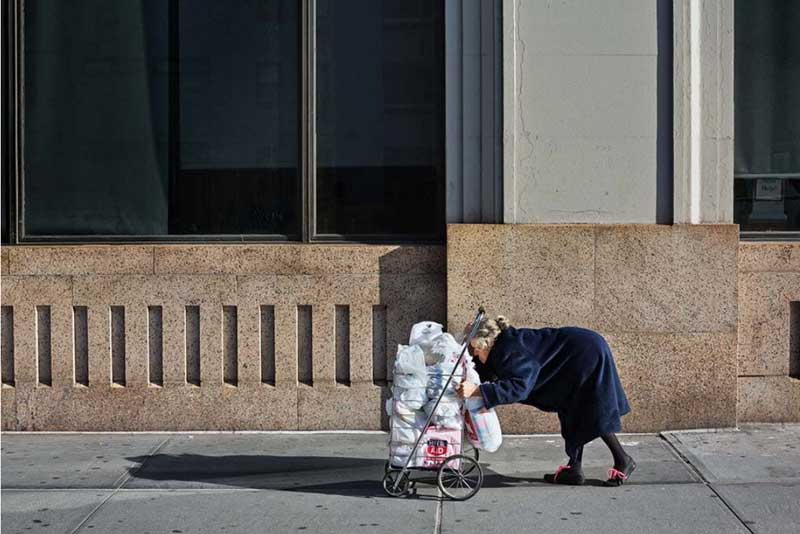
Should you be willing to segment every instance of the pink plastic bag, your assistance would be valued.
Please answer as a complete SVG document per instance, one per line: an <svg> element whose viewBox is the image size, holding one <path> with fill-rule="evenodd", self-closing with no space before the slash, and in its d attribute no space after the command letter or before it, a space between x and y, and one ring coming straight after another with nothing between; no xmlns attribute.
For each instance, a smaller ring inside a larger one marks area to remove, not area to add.
<svg viewBox="0 0 800 534"><path fill-rule="evenodd" d="M465 421L465 429L469 440L476 448L492 452L498 450L502 443L502 433L498 417L494 409L489 409L485 408L482 398L471 398L466 400Z"/></svg>
<svg viewBox="0 0 800 534"><path fill-rule="evenodd" d="M420 443L418 454L418 466L428 469L438 469L447 457L461 453L461 430L447 429L431 426L424 434ZM459 468L455 464L453 468Z"/></svg>

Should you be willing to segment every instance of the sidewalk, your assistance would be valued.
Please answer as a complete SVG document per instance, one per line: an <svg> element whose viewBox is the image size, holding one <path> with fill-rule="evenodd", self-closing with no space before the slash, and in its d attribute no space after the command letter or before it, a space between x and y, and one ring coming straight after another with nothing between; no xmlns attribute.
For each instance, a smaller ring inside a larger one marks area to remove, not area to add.
<svg viewBox="0 0 800 534"><path fill-rule="evenodd" d="M481 456L486 475L483 489L470 501L459 503L440 500L434 485L418 483L416 495L406 499L388 498L381 489L386 435L381 433L201 434L2 434L2 533L177 533L479 532L748 533L797 533L800 528L800 425L745 426L741 431L680 432L657 435L625 435L620 438L640 465L630 483L620 488L599 487L611 458L601 442L590 444L583 455L589 484L583 487L557 487L541 483L542 476L564 460L560 436L507 437L499 452Z"/></svg>

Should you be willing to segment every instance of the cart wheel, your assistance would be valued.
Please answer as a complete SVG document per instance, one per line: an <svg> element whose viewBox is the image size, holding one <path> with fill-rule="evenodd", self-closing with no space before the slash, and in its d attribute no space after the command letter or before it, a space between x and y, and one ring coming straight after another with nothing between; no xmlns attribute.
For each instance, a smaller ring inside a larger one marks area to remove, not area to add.
<svg viewBox="0 0 800 534"><path fill-rule="evenodd" d="M382 481L383 490L390 496L395 497L405 497L410 491L410 484L409 473L407 472L401 475L402 470L396 469L388 469L385 474ZM396 487L395 484L399 477L401 477Z"/></svg>
<svg viewBox="0 0 800 534"><path fill-rule="evenodd" d="M479 450L473 446L470 442L466 442L463 446L462 453L464 455L473 458L477 462L481 461L480 460Z"/></svg>
<svg viewBox="0 0 800 534"><path fill-rule="evenodd" d="M447 458L439 468L437 479L438 486L441 492L451 499L461 501L466 500L475 495L482 485L483 481L483 472L481 466L474 458L463 455L455 455Z"/></svg>

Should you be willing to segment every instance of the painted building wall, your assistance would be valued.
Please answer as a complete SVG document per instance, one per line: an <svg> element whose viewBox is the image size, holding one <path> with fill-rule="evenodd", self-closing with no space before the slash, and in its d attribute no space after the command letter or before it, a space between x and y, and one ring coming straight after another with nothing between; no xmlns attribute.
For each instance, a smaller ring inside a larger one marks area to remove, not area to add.
<svg viewBox="0 0 800 534"><path fill-rule="evenodd" d="M658 203L657 164L657 1L611 0L602 2L529 0L504 3L504 34L505 176L505 223L655 223Z"/></svg>

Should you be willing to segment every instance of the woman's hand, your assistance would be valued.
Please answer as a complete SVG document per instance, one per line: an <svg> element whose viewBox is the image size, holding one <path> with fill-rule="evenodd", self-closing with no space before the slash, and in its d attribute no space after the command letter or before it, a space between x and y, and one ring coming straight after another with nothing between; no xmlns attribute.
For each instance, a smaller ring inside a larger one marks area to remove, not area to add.
<svg viewBox="0 0 800 534"><path fill-rule="evenodd" d="M479 386L468 381L464 381L456 388L456 392L464 399L471 397L476 397L480 395Z"/></svg>

